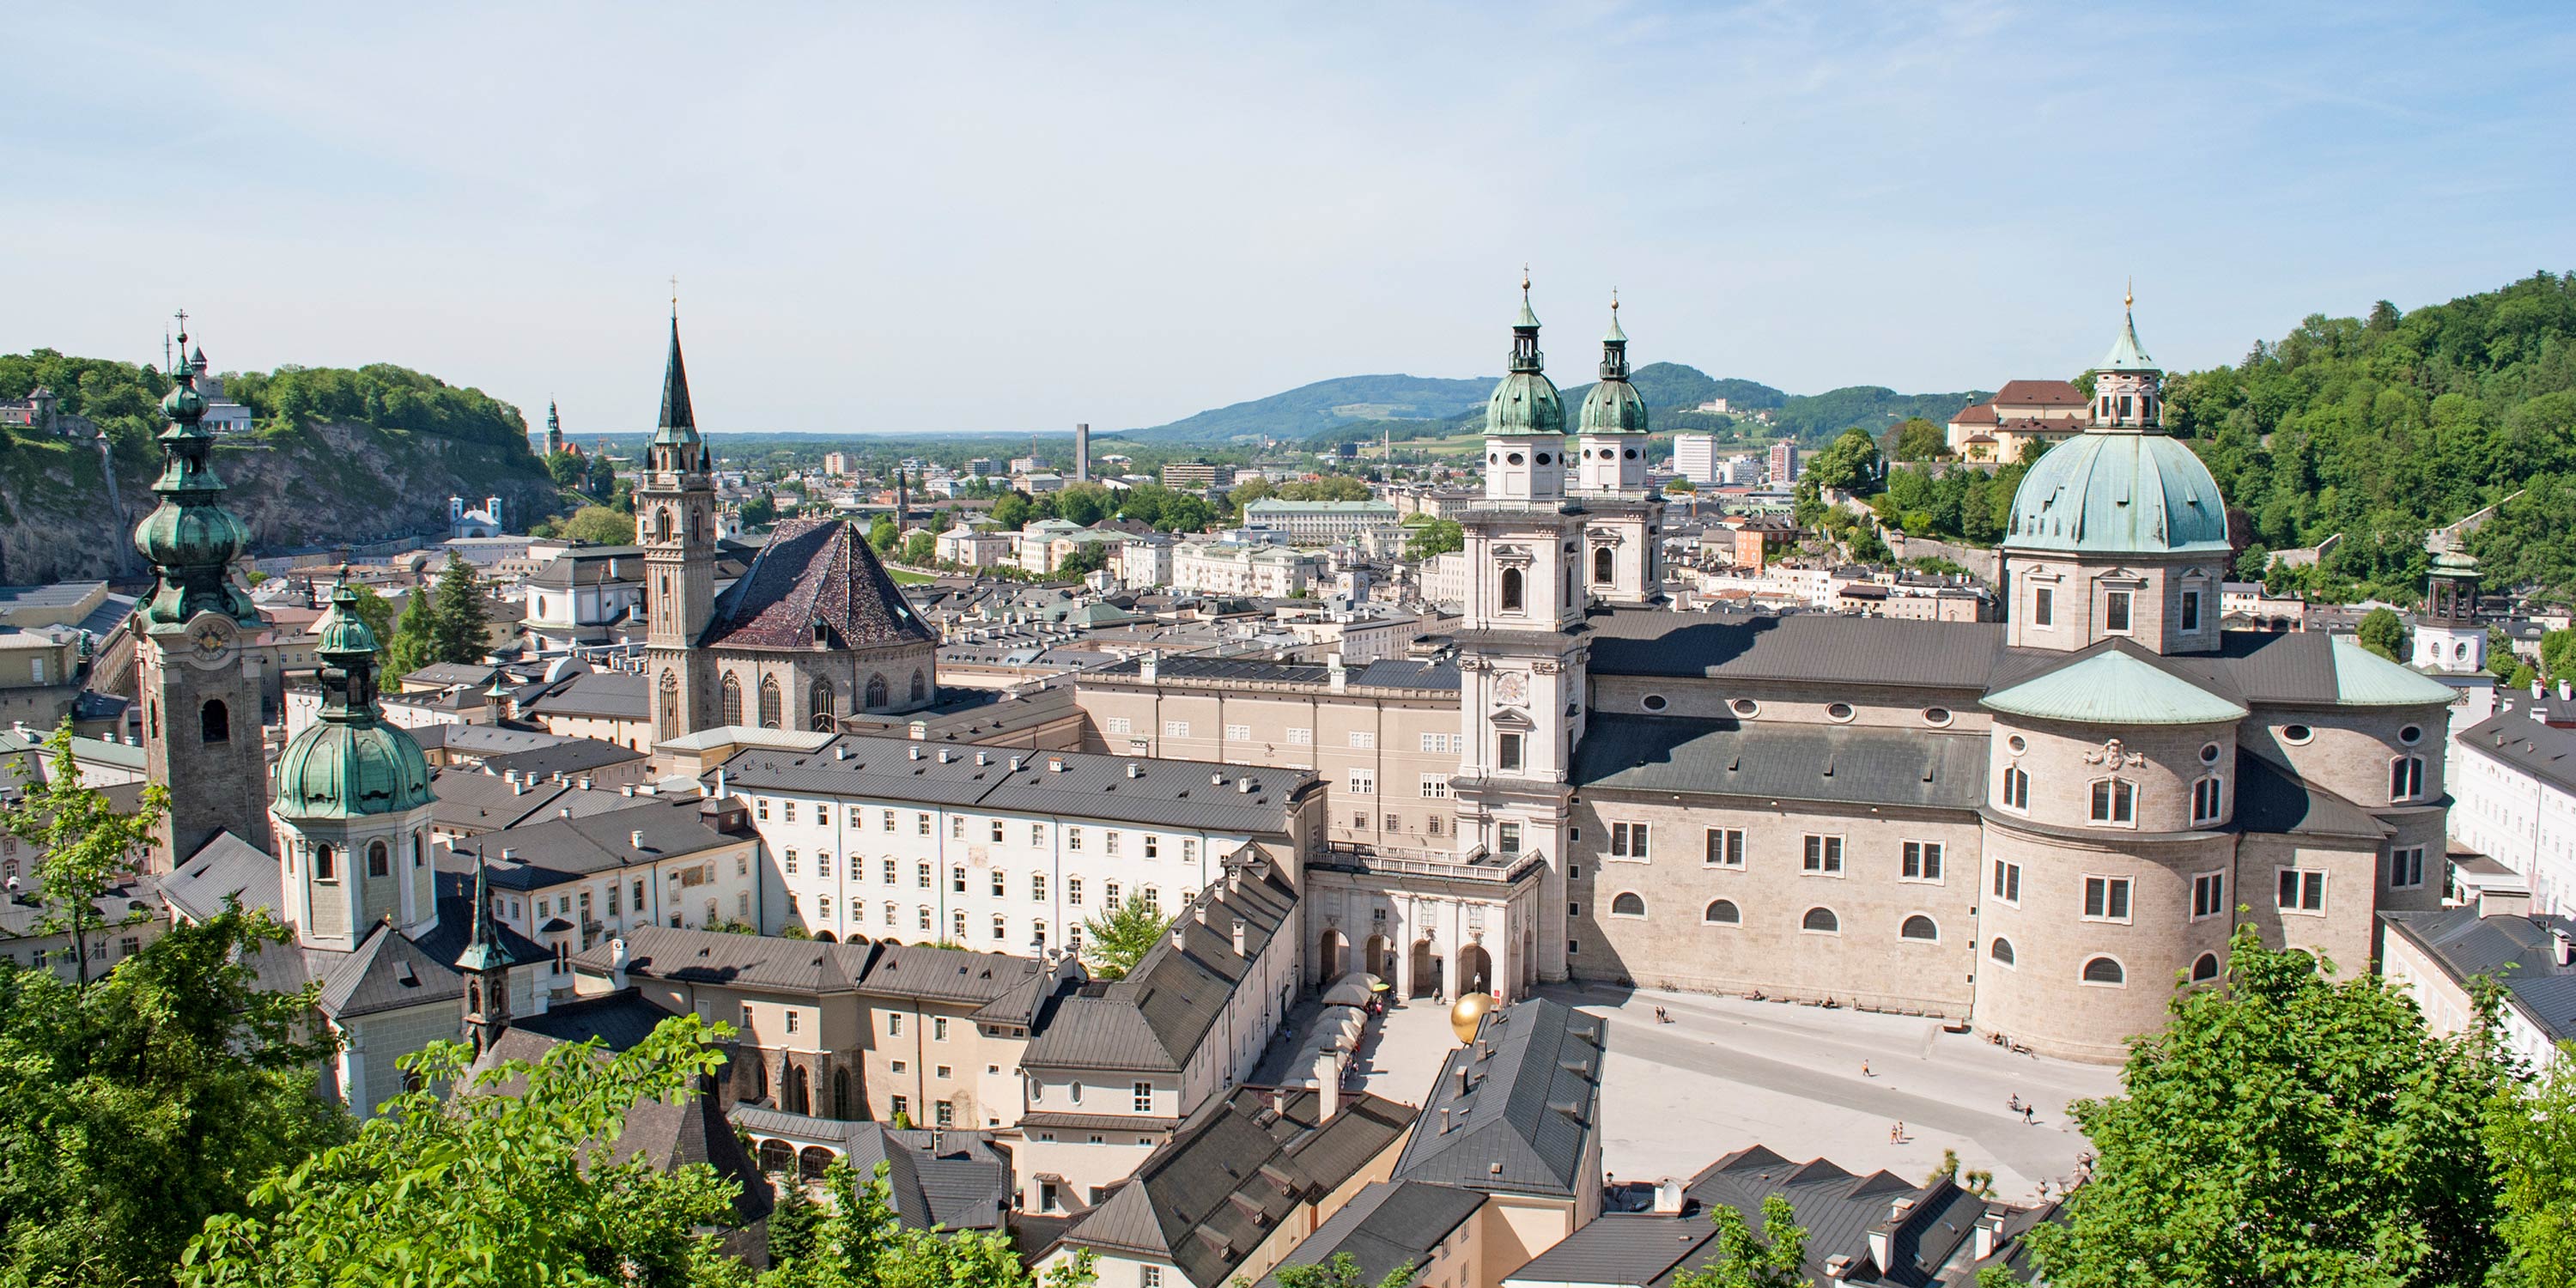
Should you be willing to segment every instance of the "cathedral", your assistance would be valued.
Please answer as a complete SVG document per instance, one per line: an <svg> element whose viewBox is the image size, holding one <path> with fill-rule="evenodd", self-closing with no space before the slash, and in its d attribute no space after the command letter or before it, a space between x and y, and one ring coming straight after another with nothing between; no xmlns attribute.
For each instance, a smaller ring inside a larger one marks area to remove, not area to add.
<svg viewBox="0 0 2576 1288"><path fill-rule="evenodd" d="M1353 667L1146 658L1084 675L1079 698L1104 751L1313 768L1332 788L1329 838L1303 893L1312 978L1367 968L1413 996L1579 980L1725 992L1938 1016L2052 1055L2117 1061L2128 1037L2160 1028L2172 990L2216 980L2237 924L2363 973L2376 955L2377 912L2438 906L2447 805L2440 752L2456 690L2333 636L2222 631L2217 599L2232 556L2222 494L2196 455L2161 430L2162 377L2127 317L2095 375L2086 429L2041 457L2018 488L2003 544L2005 623L1677 612L1657 602L1660 503L1644 485L1645 407L1627 381L1627 337L1614 319L1569 451L1565 409L1545 370L1525 283L1508 369L1488 402L1484 495L1461 517L1471 578L1453 648L1441 657Z"/></svg>
<svg viewBox="0 0 2576 1288"><path fill-rule="evenodd" d="M837 519L782 519L743 575L720 595L714 586L718 539L713 459L696 428L676 322L673 318L659 421L636 492L638 539L646 555L647 666L658 742L714 726L751 725L772 729L833 730L840 715L902 713L927 708L937 700L937 638L880 565L861 530Z"/></svg>

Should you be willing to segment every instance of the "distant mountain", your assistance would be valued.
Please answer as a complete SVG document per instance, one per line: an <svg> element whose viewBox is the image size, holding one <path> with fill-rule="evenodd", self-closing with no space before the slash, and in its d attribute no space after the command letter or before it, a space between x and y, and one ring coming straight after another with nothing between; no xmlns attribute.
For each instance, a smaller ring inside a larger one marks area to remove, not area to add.
<svg viewBox="0 0 2576 1288"><path fill-rule="evenodd" d="M1630 379L1652 412L1690 410L1714 398L1726 398L1734 411L1779 408L1787 397L1781 390L1753 381L1731 378L1714 378L1694 367L1678 363L1660 362L1633 369ZM1570 429L1595 381L1561 388Z"/></svg>
<svg viewBox="0 0 2576 1288"><path fill-rule="evenodd" d="M1319 381L1268 397L1205 411L1165 425L1120 431L1119 436L1142 442L1221 442L1267 436L1298 441L1325 433L1340 424L1356 421L1445 419L1482 406L1495 384L1494 378L1446 379L1387 374L1348 377Z"/></svg>
<svg viewBox="0 0 2576 1288"><path fill-rule="evenodd" d="M1790 396L1774 413L1773 431L1813 443L1828 440L1854 425L1875 434L1906 419L1917 416L1944 423L1961 410L1990 396L1988 391L1906 395L1878 386L1851 386L1811 396Z"/></svg>

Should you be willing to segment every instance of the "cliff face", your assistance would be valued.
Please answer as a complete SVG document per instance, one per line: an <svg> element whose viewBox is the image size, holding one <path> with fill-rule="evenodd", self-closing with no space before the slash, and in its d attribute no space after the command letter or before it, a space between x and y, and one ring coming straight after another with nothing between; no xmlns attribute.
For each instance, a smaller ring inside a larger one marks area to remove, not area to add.
<svg viewBox="0 0 2576 1288"><path fill-rule="evenodd" d="M488 495L502 497L509 526L515 530L567 508L536 458L484 444L426 434L348 425L322 425L238 435L219 444L213 464L228 487L226 502L250 527L253 554L337 543L361 544L409 536L444 537L450 496L463 496L475 507ZM100 439L13 440L0 453L0 580L21 584L84 578L131 579L145 570L130 541L134 525L158 502L149 489L159 467L158 448L129 440L104 453Z"/></svg>

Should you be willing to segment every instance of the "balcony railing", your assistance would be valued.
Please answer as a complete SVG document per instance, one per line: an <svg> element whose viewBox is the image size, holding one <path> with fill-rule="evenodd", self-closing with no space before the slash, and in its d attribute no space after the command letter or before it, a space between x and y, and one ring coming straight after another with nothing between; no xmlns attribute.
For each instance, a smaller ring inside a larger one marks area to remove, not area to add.
<svg viewBox="0 0 2576 1288"><path fill-rule="evenodd" d="M1322 866L1373 872L1511 884L1545 861L1537 850L1507 855L1493 853L1481 845L1464 853L1347 842L1328 842L1317 862Z"/></svg>

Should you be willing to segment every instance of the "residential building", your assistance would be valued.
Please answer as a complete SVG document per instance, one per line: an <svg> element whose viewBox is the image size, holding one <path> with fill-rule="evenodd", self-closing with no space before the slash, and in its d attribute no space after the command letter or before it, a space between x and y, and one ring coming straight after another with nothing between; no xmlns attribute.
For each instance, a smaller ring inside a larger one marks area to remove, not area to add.
<svg viewBox="0 0 2576 1288"><path fill-rule="evenodd" d="M2560 1043L2576 1039L2576 923L2561 915L2533 915L2528 893L2510 888L2491 888L2458 905L2435 910L2382 913L2385 934L2379 972L2393 984L2413 997L2434 1033L2457 1034L2474 1030L2481 1022L2481 980L2500 988L2500 1031L2507 1049L2535 1070L2557 1060Z"/></svg>
<svg viewBox="0 0 2576 1288"><path fill-rule="evenodd" d="M1602 1100L1606 1021L1535 997L1486 1012L1474 1039L1449 1055L1391 1177L1397 1182L1425 1182L1482 1193L1490 1198L1480 1222L1479 1261L1494 1271L1522 1265L1592 1222L1603 1211Z"/></svg>
<svg viewBox="0 0 2576 1288"><path fill-rule="evenodd" d="M1244 527L1255 530L1283 534L1294 544L1320 545L1348 540L1363 532L1396 527L1399 517L1394 504L1375 500L1341 501L1294 501L1265 496L1244 506Z"/></svg>
<svg viewBox="0 0 2576 1288"><path fill-rule="evenodd" d="M1286 599L1313 585L1323 573L1324 560L1318 554L1272 545L1257 545L1226 541L1183 541L1174 548L1170 584L1174 590L1204 594Z"/></svg>
<svg viewBox="0 0 2576 1288"><path fill-rule="evenodd" d="M1168 462L1161 467L1160 478L1164 486L1181 490L1204 491L1230 486L1234 476L1233 466L1197 461Z"/></svg>
<svg viewBox="0 0 2576 1288"><path fill-rule="evenodd" d="M739 1103L727 1112L732 1125L751 1140L752 1156L774 1187L801 1184L821 1199L822 1179L833 1162L844 1161L861 1177L873 1176L883 1164L889 1205L896 1220L907 1230L956 1232L1002 1230L1012 1204L1011 1158L992 1132L893 1128L882 1123L811 1117Z"/></svg>
<svg viewBox="0 0 2576 1288"><path fill-rule="evenodd" d="M2518 696L2507 709L2457 732L2448 742L2455 776L2445 780L2455 800L2449 813L2450 832L2462 846L2501 863L2525 882L2535 912L2559 916L2576 915L2576 726L2576 703Z"/></svg>
<svg viewBox="0 0 2576 1288"><path fill-rule="evenodd" d="M973 527L962 521L934 539L935 557L942 562L969 568L981 568L1013 561L1017 543L1013 534Z"/></svg>
<svg viewBox="0 0 2576 1288"><path fill-rule="evenodd" d="M538 652L559 652L611 643L641 623L644 599L644 559L640 546L575 546L553 554L524 579L526 613L519 626L530 648Z"/></svg>
<svg viewBox="0 0 2576 1288"><path fill-rule="evenodd" d="M1964 460L2005 463L2024 460L2030 446L2051 446L2085 430L2094 414L2081 390L2068 380L2009 380L1992 398L1962 410L1947 423L1945 442L1950 453Z"/></svg>
<svg viewBox="0 0 2576 1288"><path fill-rule="evenodd" d="M1768 485L1777 488L1784 488L1794 483L1799 473L1799 452L1794 440L1785 439L1773 444L1767 453L1765 479Z"/></svg>
<svg viewBox="0 0 2576 1288"><path fill-rule="evenodd" d="M1677 475L1701 487L1714 486L1721 481L1720 465L1714 435L1683 433L1674 436L1674 469Z"/></svg>

